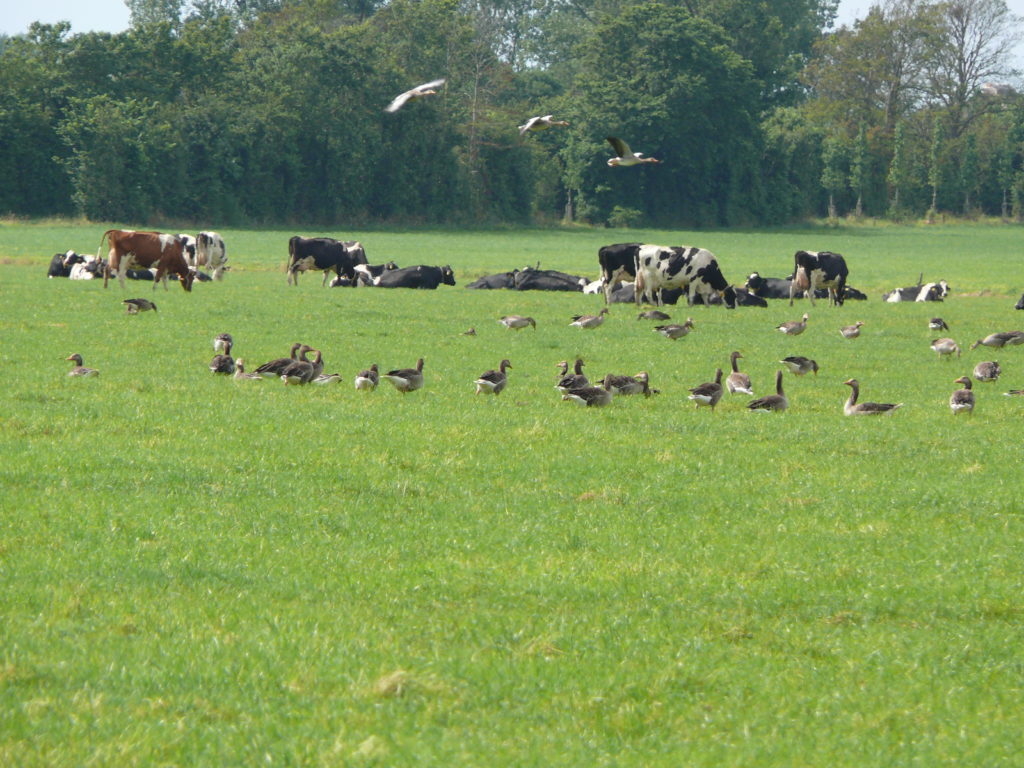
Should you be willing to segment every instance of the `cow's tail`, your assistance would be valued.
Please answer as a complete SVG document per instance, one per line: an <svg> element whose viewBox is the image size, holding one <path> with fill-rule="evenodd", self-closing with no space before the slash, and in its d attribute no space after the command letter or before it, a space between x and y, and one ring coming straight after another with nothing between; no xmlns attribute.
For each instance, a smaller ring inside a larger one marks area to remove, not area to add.
<svg viewBox="0 0 1024 768"><path fill-rule="evenodd" d="M104 288L108 288L108 283L110 271L110 267L109 260L102 262L101 257L104 241L109 239L109 234L115 230L108 230L103 233L97 251L97 261L104 264L103 268L104 278Z"/></svg>

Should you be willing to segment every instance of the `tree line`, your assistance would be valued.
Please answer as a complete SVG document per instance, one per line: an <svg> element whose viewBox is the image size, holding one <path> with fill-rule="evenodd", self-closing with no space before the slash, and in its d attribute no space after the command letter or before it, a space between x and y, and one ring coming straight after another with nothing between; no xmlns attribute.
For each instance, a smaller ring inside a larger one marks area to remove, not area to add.
<svg viewBox="0 0 1024 768"><path fill-rule="evenodd" d="M1020 27L1002 0L883 0L852 26L832 29L837 0L688 0L657 2L584 0L128 0L132 28L122 33L73 33L67 24L34 24L26 34L0 40L0 211L18 215L76 214L99 220L348 225L373 222L471 225L578 220L600 225L707 226L779 223L815 216L933 216L943 213L1024 217L1024 101L1012 87L1011 51ZM609 168L606 136L617 136L662 162L633 168ZM441 92L390 114L382 109L398 92L441 76L448 80ZM570 125L520 137L517 127L530 117L552 113Z"/></svg>

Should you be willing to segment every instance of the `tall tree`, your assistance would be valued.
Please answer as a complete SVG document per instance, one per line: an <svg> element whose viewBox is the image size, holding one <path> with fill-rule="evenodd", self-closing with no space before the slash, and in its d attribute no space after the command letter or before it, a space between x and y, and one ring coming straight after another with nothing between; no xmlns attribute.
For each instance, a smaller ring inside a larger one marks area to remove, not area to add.
<svg viewBox="0 0 1024 768"><path fill-rule="evenodd" d="M843 140L837 136L830 136L825 139L822 146L822 167L821 184L828 194L828 219L837 219L836 196L845 189L848 176L845 167L847 159L846 150Z"/></svg>
<svg viewBox="0 0 1024 768"><path fill-rule="evenodd" d="M927 215L928 221L933 222L937 214L939 190L942 184L943 176L943 170L942 165L945 133L939 114L934 114L932 122L932 129L929 153L928 176L928 182L931 188L931 203Z"/></svg>
<svg viewBox="0 0 1024 768"><path fill-rule="evenodd" d="M850 154L849 184L856 196L855 215L859 220L863 215L863 195L869 180L868 153L868 145L865 125L861 124Z"/></svg>

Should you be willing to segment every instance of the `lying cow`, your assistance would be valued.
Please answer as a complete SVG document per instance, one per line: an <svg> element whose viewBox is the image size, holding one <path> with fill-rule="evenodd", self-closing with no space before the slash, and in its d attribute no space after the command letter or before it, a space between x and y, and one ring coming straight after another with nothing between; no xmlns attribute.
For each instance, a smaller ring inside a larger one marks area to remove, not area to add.
<svg viewBox="0 0 1024 768"><path fill-rule="evenodd" d="M436 289L440 284L452 285L456 284L453 271L449 265L442 267L421 265L385 271L373 281L373 285L378 287L393 288L405 288Z"/></svg>
<svg viewBox="0 0 1024 768"><path fill-rule="evenodd" d="M166 291L167 287L166 277L170 274L176 275L184 290L190 293L195 274L188 266L183 254L183 241L179 236L163 233L113 229L105 232L101 238L100 252L105 239L109 246L107 265L104 271L104 287L107 287L111 270L115 271L123 290L126 273L130 268L155 269L154 286L162 280Z"/></svg>
<svg viewBox="0 0 1024 768"><path fill-rule="evenodd" d="M792 278L784 278L763 277L757 272L753 272L746 280L743 287L753 294L764 299L784 299L790 297Z"/></svg>
<svg viewBox="0 0 1024 768"><path fill-rule="evenodd" d="M1021 297L1018 301L1014 308L1017 310L1024 310L1024 295L1023 293Z"/></svg>
<svg viewBox="0 0 1024 768"><path fill-rule="evenodd" d="M287 265L287 281L289 285L297 283L298 274L308 270L323 271L322 285L327 285L328 273L332 271L339 277L343 275L351 281L355 280L354 266L367 263L365 252L360 243L356 241L341 242L332 238L321 237L317 238L306 238L294 235L289 241L289 257Z"/></svg>
<svg viewBox="0 0 1024 768"><path fill-rule="evenodd" d="M469 289L497 290L504 289L514 289L515 285L515 272L506 272L482 277L465 287Z"/></svg>
<svg viewBox="0 0 1024 768"><path fill-rule="evenodd" d="M909 301L918 302L943 301L949 293L948 283L944 280L903 288L898 288L884 294L883 301L890 303L897 303Z"/></svg>
<svg viewBox="0 0 1024 768"><path fill-rule="evenodd" d="M515 289L520 291L533 290L560 291L582 291L588 281L582 277L553 270L544 270L527 267L527 268L513 272L513 284Z"/></svg>
<svg viewBox="0 0 1024 768"><path fill-rule="evenodd" d="M686 290L689 305L694 305L697 296L702 296L705 303L709 303L713 294L720 294L727 308L731 309L736 307L736 291L724 277L714 255L706 249L689 246L667 247L652 245L642 245L637 252L636 283L636 304L653 297L657 304L663 304L662 290L676 288Z"/></svg>
<svg viewBox="0 0 1024 768"><path fill-rule="evenodd" d="M355 278L350 284L354 286L363 285L372 285L374 280L386 271L398 269L398 265L392 260L384 264L380 265L359 264L354 267ZM336 285L332 280L332 286Z"/></svg>
<svg viewBox="0 0 1024 768"><path fill-rule="evenodd" d="M61 277L68 278L74 265L83 263L86 259L72 250L68 250L67 252L54 254L48 268L48 278Z"/></svg>

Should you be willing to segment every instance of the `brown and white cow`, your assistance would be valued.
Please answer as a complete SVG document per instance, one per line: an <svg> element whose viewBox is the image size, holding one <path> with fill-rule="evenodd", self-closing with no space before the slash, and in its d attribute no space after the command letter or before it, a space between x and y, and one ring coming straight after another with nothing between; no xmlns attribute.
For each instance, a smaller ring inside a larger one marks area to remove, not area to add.
<svg viewBox="0 0 1024 768"><path fill-rule="evenodd" d="M97 258L102 250L104 239L110 244L107 267L104 271L104 287L107 287L111 271L116 271L121 287L125 287L125 276L129 268L147 269L156 268L154 279L154 291L158 282L162 280L167 290L166 278L168 274L176 274L184 290L191 291L195 274L189 268L183 253L183 240L175 235L153 232L144 232L128 230L108 230L102 235Z"/></svg>

